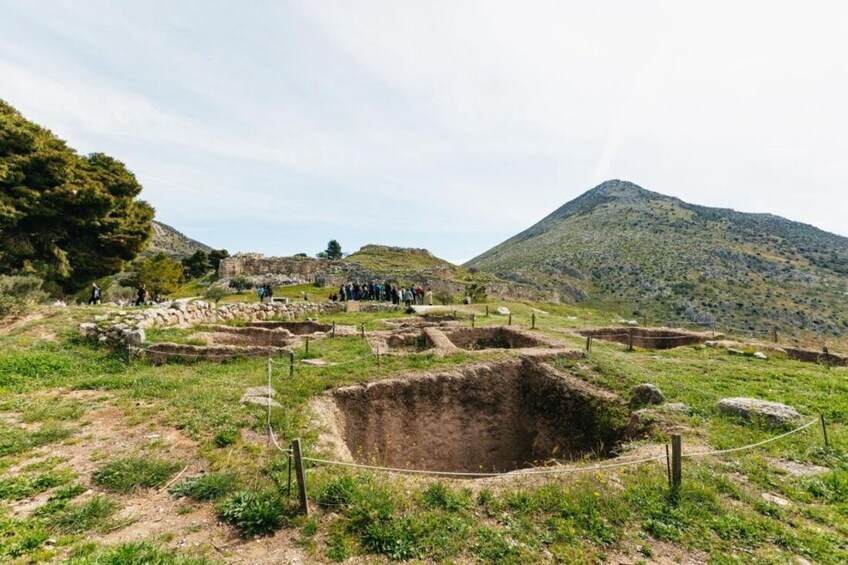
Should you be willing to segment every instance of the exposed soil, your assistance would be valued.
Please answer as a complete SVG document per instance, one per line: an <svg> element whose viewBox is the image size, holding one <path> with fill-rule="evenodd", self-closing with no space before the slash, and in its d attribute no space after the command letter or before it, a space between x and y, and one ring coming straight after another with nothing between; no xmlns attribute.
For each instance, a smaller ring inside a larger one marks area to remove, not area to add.
<svg viewBox="0 0 848 565"><path fill-rule="evenodd" d="M213 346L197 346L165 342L153 344L143 350L139 350L139 354L154 364L160 364L168 362L191 362L202 361L221 362L236 358L255 357L270 357L288 354L290 350L282 347L242 346L231 346L227 345Z"/></svg>
<svg viewBox="0 0 848 565"><path fill-rule="evenodd" d="M636 347L651 349L667 349L700 343L712 339L712 333L692 332L681 330L674 330L662 328L641 328L625 326L623 327L610 327L581 330L577 333L585 337L590 337L625 344L631 344Z"/></svg>
<svg viewBox="0 0 848 565"><path fill-rule="evenodd" d="M247 326L268 329L284 329L290 332L294 335L301 336L328 332L333 329L333 325L307 321L301 322L277 321L258 321L249 323Z"/></svg>
<svg viewBox="0 0 848 565"><path fill-rule="evenodd" d="M447 334L451 342L457 347L470 350L531 348L546 347L562 347L550 341L543 336L521 330L508 327L484 327L482 328L465 328L454 330Z"/></svg>
<svg viewBox="0 0 848 565"><path fill-rule="evenodd" d="M527 358L494 364L482 364L462 370L392 379L363 385L339 388L313 401L313 406L327 432L321 440L337 457L389 466L439 471L506 472L535 465L553 459L572 459L590 454L609 455L625 436L628 413L623 401L612 393L599 389L536 360Z"/></svg>

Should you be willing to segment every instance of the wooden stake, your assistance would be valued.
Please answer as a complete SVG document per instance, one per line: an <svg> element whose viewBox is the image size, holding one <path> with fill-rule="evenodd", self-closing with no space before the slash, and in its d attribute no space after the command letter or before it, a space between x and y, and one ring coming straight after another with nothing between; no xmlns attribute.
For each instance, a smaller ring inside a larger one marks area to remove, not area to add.
<svg viewBox="0 0 848 565"><path fill-rule="evenodd" d="M307 337L305 339L305 352L308 356L309 352L309 347L310 339L311 338Z"/></svg>
<svg viewBox="0 0 848 565"><path fill-rule="evenodd" d="M591 351L592 340L592 336L591 335L586 337L586 351L589 352Z"/></svg>
<svg viewBox="0 0 848 565"><path fill-rule="evenodd" d="M823 353L825 360L825 362L827 369L830 369L830 358L829 351L826 345L823 348Z"/></svg>
<svg viewBox="0 0 848 565"><path fill-rule="evenodd" d="M289 374L290 378L293 378L294 374L294 356L295 358L294 352L290 352L289 354L290 360L290 367Z"/></svg>
<svg viewBox="0 0 848 565"><path fill-rule="evenodd" d="M295 464L295 468L298 485L298 492L300 508L304 515L309 516L309 510L305 478L300 439L295 439L292 444L292 451Z"/></svg>
<svg viewBox="0 0 848 565"><path fill-rule="evenodd" d="M472 330L475 326L475 315L473 312L471 315L471 324Z"/></svg>
<svg viewBox="0 0 848 565"><path fill-rule="evenodd" d="M485 313L486 317L489 317L489 307L487 304L485 307L486 315Z"/></svg>
<svg viewBox="0 0 848 565"><path fill-rule="evenodd" d="M509 314L509 318L508 325L511 326L512 324L512 313Z"/></svg>
<svg viewBox="0 0 848 565"><path fill-rule="evenodd" d="M536 319L536 317L535 313L532 313L531 316L531 329L535 329Z"/></svg>
<svg viewBox="0 0 848 565"><path fill-rule="evenodd" d="M361 326L361 335L362 339L365 339L365 326L364 322Z"/></svg>
<svg viewBox="0 0 848 565"><path fill-rule="evenodd" d="M675 491L679 490L682 479L682 442L680 434L674 434L671 436L672 458L671 462L672 466L671 474L672 482L672 490Z"/></svg>
<svg viewBox="0 0 848 565"><path fill-rule="evenodd" d="M670 489L672 485L671 466L671 460L669 452L669 447L667 443L665 446L667 465L667 476Z"/></svg>
<svg viewBox="0 0 848 565"><path fill-rule="evenodd" d="M823 417L823 413L820 417L822 428L824 438L824 442L826 447L829 447L829 442L828 438L826 425L824 415Z"/></svg>
<svg viewBox="0 0 848 565"><path fill-rule="evenodd" d="M628 347L628 351L633 351L633 331L631 328L628 333L628 344L627 342Z"/></svg>

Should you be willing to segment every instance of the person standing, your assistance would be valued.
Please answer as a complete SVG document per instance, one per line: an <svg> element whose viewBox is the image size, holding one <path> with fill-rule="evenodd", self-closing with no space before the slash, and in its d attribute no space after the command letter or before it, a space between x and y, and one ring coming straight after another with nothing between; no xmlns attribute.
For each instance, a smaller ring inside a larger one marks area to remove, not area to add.
<svg viewBox="0 0 848 565"><path fill-rule="evenodd" d="M432 289L428 287L426 291L426 297L427 305L432 306L433 304L433 294Z"/></svg>
<svg viewBox="0 0 848 565"><path fill-rule="evenodd" d="M101 289L96 283L92 283L91 293L90 297L89 304L101 304Z"/></svg>

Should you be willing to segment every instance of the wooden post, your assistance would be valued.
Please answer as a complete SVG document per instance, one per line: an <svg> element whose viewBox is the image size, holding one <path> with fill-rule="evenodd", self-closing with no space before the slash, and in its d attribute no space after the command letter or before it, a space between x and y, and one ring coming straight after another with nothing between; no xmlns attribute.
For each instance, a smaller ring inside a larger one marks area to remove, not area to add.
<svg viewBox="0 0 848 565"><path fill-rule="evenodd" d="M475 326L475 315L473 312L471 315L471 324L472 330Z"/></svg>
<svg viewBox="0 0 848 565"><path fill-rule="evenodd" d="M825 446L829 448L829 442L828 438L826 425L824 415L823 417L823 413L820 417L822 428Z"/></svg>
<svg viewBox="0 0 848 565"><path fill-rule="evenodd" d="M678 433L671 436L672 458L671 462L672 466L671 476L672 480L672 490L675 491L679 490L682 478L682 444L681 437Z"/></svg>
<svg viewBox="0 0 848 565"><path fill-rule="evenodd" d="M777 328L773 328L773 341L774 343L778 343L778 332Z"/></svg>
<svg viewBox="0 0 848 565"><path fill-rule="evenodd" d="M531 315L531 329L535 329L536 320L536 316L534 311Z"/></svg>
<svg viewBox="0 0 848 565"><path fill-rule="evenodd" d="M294 458L296 475L298 484L298 494L301 511L307 516L309 515L309 511L306 486L300 439L294 439L292 445L292 451Z"/></svg>
<svg viewBox="0 0 848 565"><path fill-rule="evenodd" d="M592 336L590 335L586 337L586 351L589 352L591 351L592 340Z"/></svg>
<svg viewBox="0 0 848 565"><path fill-rule="evenodd" d="M489 317L489 307L487 304L485 307L486 315L485 313L486 317Z"/></svg>
<svg viewBox="0 0 848 565"><path fill-rule="evenodd" d="M830 358L829 351L826 345L823 348L823 353L827 369L830 369Z"/></svg>
<svg viewBox="0 0 848 565"><path fill-rule="evenodd" d="M305 352L308 356L309 352L309 347L310 339L311 338L307 337L305 339Z"/></svg>
<svg viewBox="0 0 848 565"><path fill-rule="evenodd" d="M508 325L511 326L512 324L512 314L510 311Z"/></svg>
<svg viewBox="0 0 848 565"><path fill-rule="evenodd" d="M665 446L667 465L667 476L670 489L672 487L671 464L671 458L669 452L669 447L667 443Z"/></svg>
<svg viewBox="0 0 848 565"><path fill-rule="evenodd" d="M627 342L628 347L628 351L633 351L633 332L632 327L628 332L628 344Z"/></svg>
<svg viewBox="0 0 848 565"><path fill-rule="evenodd" d="M364 339L365 339L365 325L366 324L362 323L361 328L361 338Z"/></svg>
<svg viewBox="0 0 848 565"><path fill-rule="evenodd" d="M289 375L291 379L294 375L294 359L295 355L293 351L289 353L290 360Z"/></svg>

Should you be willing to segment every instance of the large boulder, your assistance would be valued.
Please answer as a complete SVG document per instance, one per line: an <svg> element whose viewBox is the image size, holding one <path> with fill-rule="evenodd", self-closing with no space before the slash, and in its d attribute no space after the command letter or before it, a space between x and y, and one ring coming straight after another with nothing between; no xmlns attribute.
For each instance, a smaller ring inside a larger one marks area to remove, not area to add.
<svg viewBox="0 0 848 565"><path fill-rule="evenodd" d="M634 386L632 390L631 404L635 406L654 405L663 403L664 398L662 392L657 386L649 383L645 383Z"/></svg>
<svg viewBox="0 0 848 565"><path fill-rule="evenodd" d="M787 405L758 399L737 397L721 399L717 404L717 409L724 414L740 417L747 420L761 419L773 426L783 426L801 423L802 416L793 408Z"/></svg>

